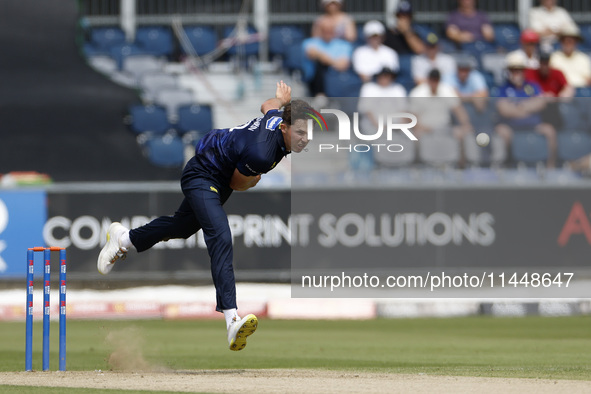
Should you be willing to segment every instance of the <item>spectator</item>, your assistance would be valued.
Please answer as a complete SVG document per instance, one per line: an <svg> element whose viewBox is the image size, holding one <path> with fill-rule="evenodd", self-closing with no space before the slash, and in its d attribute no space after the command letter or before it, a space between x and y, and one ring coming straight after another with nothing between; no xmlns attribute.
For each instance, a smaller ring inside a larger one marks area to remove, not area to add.
<svg viewBox="0 0 591 394"><path fill-rule="evenodd" d="M352 50L352 45L348 42L334 37L333 29L330 22L326 20L319 23L321 37L312 37L307 39L302 42L302 46L305 54L303 65L304 73L304 78L309 84L310 94L315 97L318 96L325 96L325 88L324 84L325 74L329 67L342 71L349 69Z"/></svg>
<svg viewBox="0 0 591 394"><path fill-rule="evenodd" d="M553 49L556 42L558 41L559 33L566 29L572 29L577 26L569 14L564 8L557 6L557 0L540 0L540 6L531 8L529 16L529 27L535 31L540 35L542 49L549 51Z"/></svg>
<svg viewBox="0 0 591 394"><path fill-rule="evenodd" d="M458 140L462 141L465 135L473 132L467 113L463 107L459 98L452 87L441 82L441 75L438 69L433 69L429 73L426 81L413 89L409 94L411 111L416 115L418 121L416 126L412 129L419 135L427 133L446 133L453 134ZM460 126L452 126L452 112L457 120Z"/></svg>
<svg viewBox="0 0 591 394"><path fill-rule="evenodd" d="M352 43L357 40L357 30L353 19L346 13L342 10L343 4L343 0L321 0L321 7L323 8L324 14L323 14L317 18L312 27L312 37L322 37L321 26L323 23L328 22L332 27L334 37L348 41Z"/></svg>
<svg viewBox="0 0 591 394"><path fill-rule="evenodd" d="M353 54L352 62L354 70L361 78L363 82L367 82L371 80L373 76L385 67L398 72L399 66L398 56L395 51L383 44L385 29L381 22L373 20L368 22L364 25L363 32L366 40L366 44L356 49Z"/></svg>
<svg viewBox="0 0 591 394"><path fill-rule="evenodd" d="M574 28L567 28L560 33L560 38L561 50L552 54L550 61L550 66L558 70L562 71L569 84L575 88L588 86L591 82L591 61L589 56L577 50L577 44L582 38L576 25Z"/></svg>
<svg viewBox="0 0 591 394"><path fill-rule="evenodd" d="M487 15L483 12L476 9L475 0L458 0L458 6L457 10L449 14L446 23L446 33L447 37L458 44L471 43L477 41L486 41L490 42L494 40L494 30Z"/></svg>
<svg viewBox="0 0 591 394"><path fill-rule="evenodd" d="M520 53L526 60L526 67L529 69L536 69L539 67L539 63L537 47L539 42L539 36L536 32L531 29L525 29L521 34L520 40L521 42L521 48L511 52L507 55L511 55L515 53Z"/></svg>
<svg viewBox="0 0 591 394"><path fill-rule="evenodd" d="M555 69L550 66L551 52L541 51L539 58L539 69L533 69L529 68L525 70L525 79L529 81L537 83L541 88L544 95L551 97L559 97L568 98L573 97L575 93L575 89L569 85L562 71Z"/></svg>
<svg viewBox="0 0 591 394"><path fill-rule="evenodd" d="M425 48L422 41L412 28L412 8L410 3L406 0L403 0L399 2L395 12L396 22L394 27L387 30L384 43L387 46L391 48L400 55L422 54Z"/></svg>
<svg viewBox="0 0 591 394"><path fill-rule="evenodd" d="M575 89L569 85L563 73L559 70L554 69L550 67L550 61L551 53L544 51L540 53L539 69L526 69L525 74L526 80L537 83L542 88L542 94L548 98L546 109L542 114L542 121L552 124L556 130L562 129L563 120L558 101L554 99L558 97L565 98L572 98L575 94Z"/></svg>
<svg viewBox="0 0 591 394"><path fill-rule="evenodd" d="M476 60L473 56L465 54L457 58L457 72L444 81L454 89L461 100L464 108L469 116L470 122L473 126L477 126L478 131L485 131L492 130L492 111L488 111L489 103L488 97L489 93L488 86L484 77L476 68L477 64Z"/></svg>
<svg viewBox="0 0 591 394"><path fill-rule="evenodd" d="M444 78L444 82L453 88L458 96L463 99L488 97L489 93L485 78L476 68L476 61L471 55L463 55L457 59L457 72Z"/></svg>
<svg viewBox="0 0 591 394"><path fill-rule="evenodd" d="M392 69L384 68L374 76L375 81L370 81L362 85L358 107L359 111L364 117L366 123L369 121L368 130L378 129L378 116L390 113L402 112L406 110L406 92L403 86L395 82L396 74ZM379 98L399 98L399 100L379 100Z"/></svg>
<svg viewBox="0 0 591 394"><path fill-rule="evenodd" d="M526 81L525 76L526 61L522 55L518 53L507 57L507 66L508 76L505 85L500 88L498 92L497 110L502 119L500 123L496 125L495 131L505 142L508 147L511 143L514 130L526 131L533 130L547 138L549 156L547 163L548 167L554 167L556 154L556 131L552 125L543 121L541 113L546 109L547 101L542 95L542 89L534 82Z"/></svg>
<svg viewBox="0 0 591 394"><path fill-rule="evenodd" d="M426 38L426 44L424 54L414 57L412 61L412 72L414 81L418 85L426 81L429 73L432 69L438 69L442 76L446 78L451 74L456 73L456 62L452 56L439 52L439 39L434 33L430 33Z"/></svg>

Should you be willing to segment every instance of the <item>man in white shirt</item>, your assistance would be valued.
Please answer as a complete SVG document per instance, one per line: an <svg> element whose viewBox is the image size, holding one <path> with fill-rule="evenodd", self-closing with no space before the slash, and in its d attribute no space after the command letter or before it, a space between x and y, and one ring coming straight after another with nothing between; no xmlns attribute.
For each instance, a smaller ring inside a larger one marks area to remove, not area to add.
<svg viewBox="0 0 591 394"><path fill-rule="evenodd" d="M591 60L588 55L576 49L577 43L582 40L578 28L574 28L568 28L562 31L560 35L561 50L553 53L550 60L550 66L561 71L567 79L568 84L576 88L589 86L591 83Z"/></svg>
<svg viewBox="0 0 591 394"><path fill-rule="evenodd" d="M557 0L540 0L540 6L531 8L529 16L529 27L535 31L540 35L542 49L547 51L551 50L558 39L559 33L565 29L576 27L575 23L569 14L564 8L557 6Z"/></svg>
<svg viewBox="0 0 591 394"><path fill-rule="evenodd" d="M458 140L463 140L464 136L473 132L469 118L462 104L460 99L453 88L445 83L440 83L441 75L438 69L433 69L428 74L427 81L414 88L410 93L410 108L417 118L417 126L413 128L413 132L416 131L419 136L426 133L452 133ZM452 112L458 121L459 126L452 127Z"/></svg>
<svg viewBox="0 0 591 394"><path fill-rule="evenodd" d="M412 70L413 78L416 84L419 85L427 80L427 77L430 71L434 69L438 69L441 75L446 78L451 74L452 75L457 71L456 62L452 56L439 52L439 39L434 33L430 33L427 37L425 42L426 46L424 54L414 57L412 61Z"/></svg>
<svg viewBox="0 0 591 394"><path fill-rule="evenodd" d="M367 82L371 80L373 76L380 72L383 68L387 68L397 72L399 68L399 62L397 53L392 49L383 45L385 29L381 22L374 20L365 23L363 31L366 41L366 45L361 46L354 51L352 59L352 64L355 71L361 78L363 82Z"/></svg>

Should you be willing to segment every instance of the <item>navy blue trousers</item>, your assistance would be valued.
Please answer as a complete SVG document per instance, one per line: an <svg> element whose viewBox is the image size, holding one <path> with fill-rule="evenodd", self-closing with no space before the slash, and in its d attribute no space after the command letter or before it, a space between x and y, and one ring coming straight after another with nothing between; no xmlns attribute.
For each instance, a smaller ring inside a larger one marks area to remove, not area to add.
<svg viewBox="0 0 591 394"><path fill-rule="evenodd" d="M179 238L188 238L202 228L211 262L211 272L216 291L217 310L221 311L225 309L237 308L236 299L235 280L233 268L233 255L232 238L227 216L223 206L233 191L225 182L219 182L196 170L189 164L185 167L181 180L181 187L185 197L180 206L173 216L162 216L141 227L130 230L130 239L137 251L141 252L147 250L157 243L165 240Z"/></svg>

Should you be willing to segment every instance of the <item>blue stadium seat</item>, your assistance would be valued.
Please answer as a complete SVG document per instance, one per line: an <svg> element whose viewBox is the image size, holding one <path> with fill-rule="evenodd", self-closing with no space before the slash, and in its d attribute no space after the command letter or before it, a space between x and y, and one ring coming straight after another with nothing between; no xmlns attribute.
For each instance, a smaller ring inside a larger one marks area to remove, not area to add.
<svg viewBox="0 0 591 394"><path fill-rule="evenodd" d="M116 45L125 44L126 40L125 34L121 28L117 27L98 27L92 29L90 33L90 40L92 45L98 49L107 50Z"/></svg>
<svg viewBox="0 0 591 394"><path fill-rule="evenodd" d="M253 42L242 45L243 49L241 49L241 53L242 53L246 56L254 56L258 55L259 49L259 42ZM229 56L233 56L237 54L239 45L230 47L227 52ZM229 38L234 28L233 26L231 27L226 27L224 30L224 38ZM250 26L247 28L248 34L254 34L258 32L252 27Z"/></svg>
<svg viewBox="0 0 591 394"><path fill-rule="evenodd" d="M473 56L477 59L478 63L478 68L482 68L482 55L489 53L495 53L496 51L494 44L488 42L482 41L476 41L472 43L466 43L462 45L462 52L469 54Z"/></svg>
<svg viewBox="0 0 591 394"><path fill-rule="evenodd" d="M286 68L291 71L302 70L303 66L304 56L304 52L301 44L295 44L287 48L285 55L285 61L284 63Z"/></svg>
<svg viewBox="0 0 591 394"><path fill-rule="evenodd" d="M196 131L200 133L206 133L213 129L212 109L210 105L203 105L195 104L193 105L186 105L178 107L178 120L176 124L177 130L183 134L186 133Z"/></svg>
<svg viewBox="0 0 591 394"><path fill-rule="evenodd" d="M569 130L584 130L589 128L587 121L588 117L587 113L588 109L585 102L586 100L575 99L570 102L559 103L559 107L560 113L562 117L563 123L563 128Z"/></svg>
<svg viewBox="0 0 591 394"><path fill-rule="evenodd" d="M514 24L495 24L494 26L495 40L496 46L502 48L505 52L509 52L518 49L520 46L520 31L518 26Z"/></svg>
<svg viewBox="0 0 591 394"><path fill-rule="evenodd" d="M351 70L340 72L330 68L325 75L325 92L328 97L358 97L361 88L362 82L359 76Z"/></svg>
<svg viewBox="0 0 591 394"><path fill-rule="evenodd" d="M145 150L149 160L153 164L162 167L166 167L170 168L175 167L181 167L184 163L184 145L180 137L170 134L165 134L167 135L153 137L147 140L145 144Z"/></svg>
<svg viewBox="0 0 591 394"><path fill-rule="evenodd" d="M138 134L146 132L150 132L159 135L163 134L168 131L171 127L168 120L166 110L164 107L151 105L146 106L137 104L139 105L134 105L129 108L130 120L130 127L134 132Z"/></svg>
<svg viewBox="0 0 591 394"><path fill-rule="evenodd" d="M591 97L591 88L585 87L581 88L576 88L576 92L575 96L578 97Z"/></svg>
<svg viewBox="0 0 591 394"><path fill-rule="evenodd" d="M205 26L185 26L184 30L197 55L201 56L205 54L209 53L216 49L218 41L218 36L216 32L213 28Z"/></svg>
<svg viewBox="0 0 591 394"><path fill-rule="evenodd" d="M283 26L272 26L269 33L269 50L271 54L285 56L288 49L293 45L300 45L304 38L305 37L302 29L296 26L290 26L287 25Z"/></svg>
<svg viewBox="0 0 591 394"><path fill-rule="evenodd" d="M144 49L136 45L132 44L120 44L113 46L110 50L110 55L115 61L119 70L121 70L123 66L123 59L129 56L134 55L142 55L151 54Z"/></svg>
<svg viewBox="0 0 591 394"><path fill-rule="evenodd" d="M591 49L591 24L582 24L578 27L580 27L581 36L583 37L583 41L580 45L580 48L584 51L590 51Z"/></svg>
<svg viewBox="0 0 591 394"><path fill-rule="evenodd" d="M558 134L557 140L558 144L557 152L559 160L569 161L578 159L586 155L591 153L591 137L589 134L581 132L563 132Z"/></svg>
<svg viewBox="0 0 591 394"><path fill-rule="evenodd" d="M174 44L172 32L168 27L158 26L144 26L138 28L136 32L136 44L152 54L159 56L167 56L173 53L174 48Z"/></svg>
<svg viewBox="0 0 591 394"><path fill-rule="evenodd" d="M514 135L512 143L512 153L514 160L528 164L534 164L540 162L545 162L548 158L548 146L546 138L543 136L534 132L517 131Z"/></svg>

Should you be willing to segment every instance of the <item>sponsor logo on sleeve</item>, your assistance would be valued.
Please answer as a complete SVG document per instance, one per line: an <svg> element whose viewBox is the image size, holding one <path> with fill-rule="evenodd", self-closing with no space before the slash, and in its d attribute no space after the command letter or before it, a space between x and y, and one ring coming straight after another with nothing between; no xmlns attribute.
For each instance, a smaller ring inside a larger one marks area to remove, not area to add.
<svg viewBox="0 0 591 394"><path fill-rule="evenodd" d="M282 118L277 116L274 116L267 120L266 125L266 129L271 130L275 130L282 120Z"/></svg>

